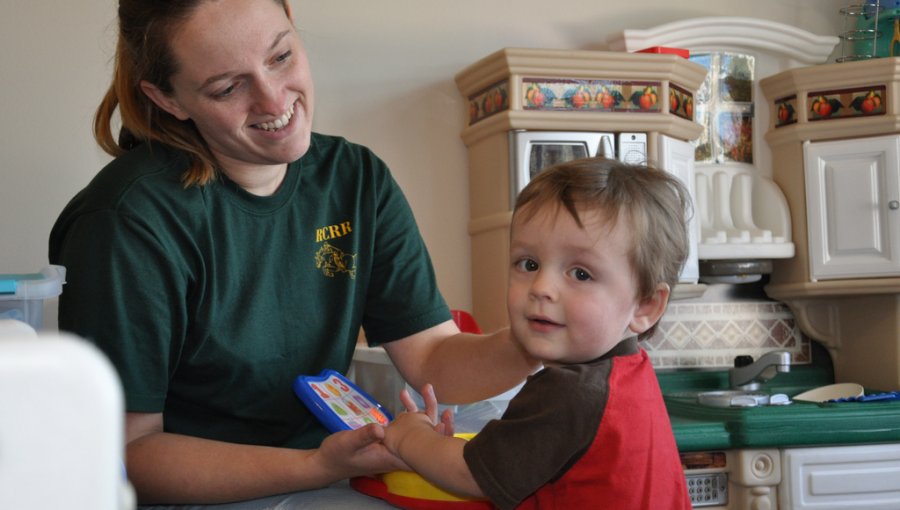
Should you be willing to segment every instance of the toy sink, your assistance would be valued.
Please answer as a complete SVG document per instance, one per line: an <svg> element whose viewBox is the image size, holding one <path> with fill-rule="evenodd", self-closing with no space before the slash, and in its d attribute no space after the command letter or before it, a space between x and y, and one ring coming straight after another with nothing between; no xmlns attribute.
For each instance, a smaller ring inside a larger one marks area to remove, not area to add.
<svg viewBox="0 0 900 510"><path fill-rule="evenodd" d="M830 372L815 366L796 366L788 373L780 374L756 391L750 392L735 391L728 388L728 371L680 371L657 374L680 451L691 451L714 448L761 448L812 445L900 442L900 401L846 402L815 402L792 400L792 397L808 390L834 383ZM754 405L750 405L748 400L738 400L738 405L730 405L726 397L740 399L746 397L760 400ZM702 397L723 394L723 399L716 403ZM781 405L769 405L768 398Z"/></svg>

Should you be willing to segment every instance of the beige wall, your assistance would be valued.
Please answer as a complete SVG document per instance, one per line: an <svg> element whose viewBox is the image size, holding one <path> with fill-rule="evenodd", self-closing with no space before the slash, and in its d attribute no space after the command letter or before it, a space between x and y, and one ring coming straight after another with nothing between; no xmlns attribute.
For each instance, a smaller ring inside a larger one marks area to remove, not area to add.
<svg viewBox="0 0 900 510"><path fill-rule="evenodd" d="M758 17L793 25L820 35L835 35L845 27L838 10L850 0L680 0L676 2L657 0L567 0L559 3L535 0L457 0L450 2L399 0L293 0L297 23L307 47L317 88L316 130L340 135L373 148L393 169L414 210L435 263L441 287L452 308L470 307L467 219L468 215L465 147L459 137L463 124L463 100L453 82L454 75L472 62L502 47L604 49L607 37L626 28L648 28L666 22L707 15ZM46 238L53 221L68 199L86 184L108 158L94 145L89 131L93 111L107 84L115 30L115 0L50 1L2 0L0 22L0 68L3 72L0 112L0 273L32 272L46 264Z"/></svg>

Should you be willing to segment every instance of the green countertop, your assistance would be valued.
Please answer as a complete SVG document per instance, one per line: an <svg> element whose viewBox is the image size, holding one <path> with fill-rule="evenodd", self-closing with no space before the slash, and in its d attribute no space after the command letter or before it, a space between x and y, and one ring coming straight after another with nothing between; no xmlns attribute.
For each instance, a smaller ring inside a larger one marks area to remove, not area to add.
<svg viewBox="0 0 900 510"><path fill-rule="evenodd" d="M813 403L796 401L786 406L764 406L744 408L724 408L707 406L697 403L693 393L728 389L728 371L679 370L670 372L657 372L672 424L675 437L680 451L696 451L714 449L752 448L900 442L900 401L877 402ZM833 383L833 377L828 367L796 366L788 373L779 374L763 386L762 391L771 394L782 393L792 396L809 389Z"/></svg>

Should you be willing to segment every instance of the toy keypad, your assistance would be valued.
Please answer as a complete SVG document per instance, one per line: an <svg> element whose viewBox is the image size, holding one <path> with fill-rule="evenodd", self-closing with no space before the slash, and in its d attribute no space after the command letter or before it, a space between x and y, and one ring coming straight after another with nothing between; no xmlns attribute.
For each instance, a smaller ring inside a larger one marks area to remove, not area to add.
<svg viewBox="0 0 900 510"><path fill-rule="evenodd" d="M330 431L356 429L371 423L387 425L393 417L375 400L338 372L331 370L326 370L317 376L299 376L294 383L295 392L307 406Z"/></svg>

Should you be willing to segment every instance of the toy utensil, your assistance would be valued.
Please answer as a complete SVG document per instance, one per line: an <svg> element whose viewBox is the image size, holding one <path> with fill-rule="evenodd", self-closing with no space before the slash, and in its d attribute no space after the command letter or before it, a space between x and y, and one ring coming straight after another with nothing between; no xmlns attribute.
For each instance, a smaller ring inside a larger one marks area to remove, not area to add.
<svg viewBox="0 0 900 510"><path fill-rule="evenodd" d="M893 37L891 43L890 52L890 56L895 56L895 45L900 43L900 18L895 18L893 28Z"/></svg>

